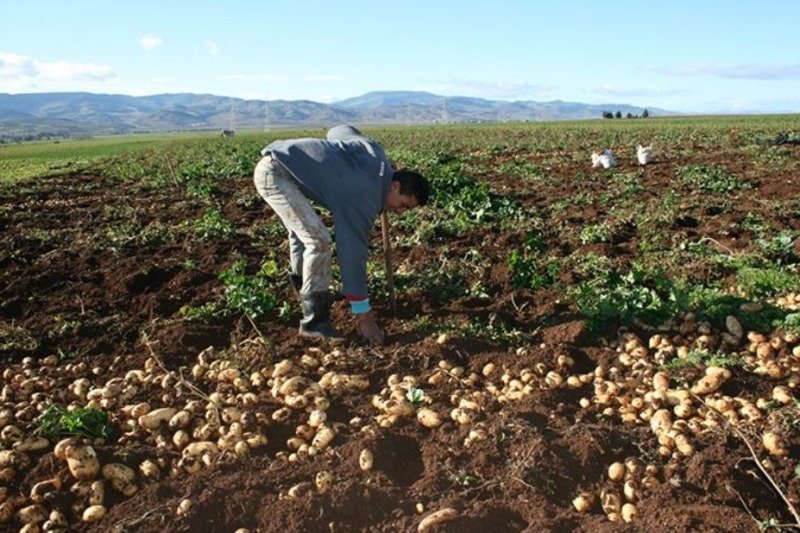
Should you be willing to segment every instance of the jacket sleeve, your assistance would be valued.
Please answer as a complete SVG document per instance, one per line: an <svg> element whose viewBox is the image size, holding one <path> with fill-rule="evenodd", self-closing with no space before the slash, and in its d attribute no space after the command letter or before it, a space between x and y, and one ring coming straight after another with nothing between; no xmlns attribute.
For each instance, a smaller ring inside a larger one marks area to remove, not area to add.
<svg viewBox="0 0 800 533"><path fill-rule="evenodd" d="M350 125L340 125L332 128L327 132L327 141L344 141L356 138L364 138L363 134L357 129Z"/></svg>
<svg viewBox="0 0 800 533"><path fill-rule="evenodd" d="M374 220L370 220L356 208L349 206L345 206L333 212L335 239L345 296L360 299L368 297L366 271L369 241Z"/></svg>

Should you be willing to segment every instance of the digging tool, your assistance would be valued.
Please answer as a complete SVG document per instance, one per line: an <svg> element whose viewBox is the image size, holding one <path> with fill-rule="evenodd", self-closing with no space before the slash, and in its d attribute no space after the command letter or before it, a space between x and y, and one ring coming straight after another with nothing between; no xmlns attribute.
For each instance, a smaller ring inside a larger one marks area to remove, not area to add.
<svg viewBox="0 0 800 533"><path fill-rule="evenodd" d="M391 245L389 235L389 226L388 215L386 211L381 212L381 224L384 254L387 290L389 297L390 307L393 312L396 311L396 299L395 295L391 251Z"/></svg>

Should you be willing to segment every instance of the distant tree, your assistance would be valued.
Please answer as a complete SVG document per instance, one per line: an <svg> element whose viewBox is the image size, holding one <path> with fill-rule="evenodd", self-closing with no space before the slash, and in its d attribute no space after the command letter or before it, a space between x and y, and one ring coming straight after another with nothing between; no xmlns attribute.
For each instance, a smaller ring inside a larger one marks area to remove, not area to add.
<svg viewBox="0 0 800 533"><path fill-rule="evenodd" d="M621 111L618 110L615 115L615 118L619 119L623 117L622 116Z"/></svg>
<svg viewBox="0 0 800 533"><path fill-rule="evenodd" d="M648 109L645 108L642 114L642 118L647 118L649 117L649 113Z"/></svg>
<svg viewBox="0 0 800 533"><path fill-rule="evenodd" d="M609 111L603 111L602 114L603 118L606 119L612 119L613 117L613 113Z"/></svg>
<svg viewBox="0 0 800 533"><path fill-rule="evenodd" d="M626 116L627 119L631 119L635 117L631 114L633 113L628 112Z"/></svg>

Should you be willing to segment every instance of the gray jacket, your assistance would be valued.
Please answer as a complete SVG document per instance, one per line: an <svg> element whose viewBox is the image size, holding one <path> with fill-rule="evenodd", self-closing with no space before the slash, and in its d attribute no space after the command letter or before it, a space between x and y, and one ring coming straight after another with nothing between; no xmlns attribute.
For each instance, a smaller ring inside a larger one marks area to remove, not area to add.
<svg viewBox="0 0 800 533"><path fill-rule="evenodd" d="M334 219L335 238L345 295L356 298L367 297L366 267L369 241L375 220L381 211L389 190L393 169L383 149L377 142L362 135L360 131L350 125L341 125L328 130L327 139L306 138L273 142L261 151L262 155L269 153L287 168L297 181L306 196L329 209Z"/></svg>

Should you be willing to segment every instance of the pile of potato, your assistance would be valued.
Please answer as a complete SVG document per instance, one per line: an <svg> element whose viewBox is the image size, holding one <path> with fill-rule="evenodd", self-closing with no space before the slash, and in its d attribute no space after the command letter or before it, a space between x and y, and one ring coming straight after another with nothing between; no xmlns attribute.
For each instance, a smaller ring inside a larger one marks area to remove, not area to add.
<svg viewBox="0 0 800 533"><path fill-rule="evenodd" d="M18 519L24 531L65 531L71 521L96 522L106 516L105 497L107 488L129 498L144 484L164 477L193 474L226 458L234 459L266 446L271 425L292 426L292 433L275 458L295 462L329 451L342 431L375 431L402 423L416 423L432 431L448 422L462 428L465 448L489 437L486 418L507 403L533 397L542 390L566 388L585 390L577 417L596 412L609 419L650 428L658 442L658 454L670 462L694 455L698 436L729 424L760 432L764 449L778 460L789 453L779 416L781 406L794 406L800 377L800 339L797 335L745 332L736 317L728 317L724 331L717 331L689 314L654 330L646 341L628 332L611 349L615 351L614 363L576 374L571 356L556 352L551 361L515 371L492 362L471 371L444 359L420 376L392 374L370 403L377 412L372 420L353 419L346 424L329 420L330 400L346 394L363 394L371 385L366 376L343 371L348 354L339 348L326 353L311 347L298 358L250 366L211 349L201 352L191 369L167 370L154 356L142 367L97 384L96 377L106 371L112 376L118 359L108 369L90 368L84 363L59 364L54 356L38 361L28 358L3 370L0 396L0 482L13 486L39 456L50 451L66 465L69 475L39 481L29 494L15 494L7 487L0 487L0 524ZM72 438L53 443L32 434L34 419L53 403L73 408L90 407L107 411L120 434L117 444L134 442L153 447L153 455L132 466L114 461L101 465L94 448L102 443ZM598 491L579 494L572 503L578 511L589 512L597 503L610 520L632 521L638 500L656 484L657 465L644 466L633 459L609 467L609 478ZM685 372L668 370L670 361L686 359L694 349L739 355L744 370L774 380L770 396L759 399L725 395L724 391L733 371L720 365ZM312 490L327 492L335 481L331 472L325 470L280 495L292 499ZM70 509L53 508L53 495L66 491L72 495ZM365 448L358 458L363 471L372 469L374 452ZM175 510L179 517L191 511L191 503L182 502ZM798 295L788 295L781 303L786 306L798 305ZM524 346L516 354L527 355Z"/></svg>
<svg viewBox="0 0 800 533"><path fill-rule="evenodd" d="M100 521L107 511L104 505L106 483L127 498L139 491L139 484L158 480L165 475L187 475L212 466L223 457L237 457L268 445L266 428L278 424L296 424L293 437L289 438L284 449L276 457L292 461L328 450L343 424L328 422L329 398L369 388L369 382L364 376L337 372L326 367L335 367L344 354L339 350L326 354L313 347L296 362L287 359L246 373L233 360L218 356L212 348L201 352L190 372L166 370L154 357L147 360L144 367L95 385L92 378L103 369L89 369L84 363L60 365L54 356L38 361L28 358L20 364L5 369L0 394L0 440L7 449L0 451L0 478L7 484L19 478L35 460L29 454L41 454L51 451L67 464L70 480L57 478L38 483L30 495L13 495L7 487L0 490L0 524L17 518L28 530L62 531L71 520ZM70 438L56 444L32 435L33 420L53 403L67 406L68 410L80 407L100 409L110 413L113 425L121 431L117 443L138 442L154 447L154 456L131 466L116 462L101 465L93 445L102 443ZM70 491L74 503L70 509L46 509L47 504L58 491ZM315 481L318 490L325 491L333 481L330 474L320 473ZM158 405L151 405L153 396L159 399ZM179 516L189 509L177 508Z"/></svg>

